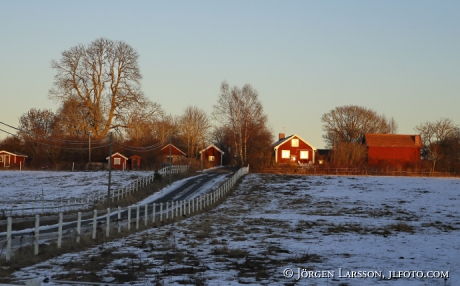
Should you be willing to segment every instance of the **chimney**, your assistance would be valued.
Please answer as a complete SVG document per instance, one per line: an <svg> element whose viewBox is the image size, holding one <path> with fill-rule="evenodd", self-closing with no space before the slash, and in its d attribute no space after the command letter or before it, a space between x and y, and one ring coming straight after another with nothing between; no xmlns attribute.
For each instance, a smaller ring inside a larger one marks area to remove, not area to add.
<svg viewBox="0 0 460 286"><path fill-rule="evenodd" d="M280 140L285 138L285 133L279 133L279 140Z"/></svg>
<svg viewBox="0 0 460 286"><path fill-rule="evenodd" d="M421 145L421 139L420 135L415 135L415 145Z"/></svg>

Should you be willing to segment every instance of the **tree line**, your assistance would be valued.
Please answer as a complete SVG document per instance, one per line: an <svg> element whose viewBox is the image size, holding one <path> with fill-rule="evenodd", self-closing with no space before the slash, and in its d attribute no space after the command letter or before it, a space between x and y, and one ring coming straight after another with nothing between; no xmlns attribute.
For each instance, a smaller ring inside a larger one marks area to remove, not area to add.
<svg viewBox="0 0 460 286"><path fill-rule="evenodd" d="M13 151L29 155L32 164L38 165L47 162L86 162L91 159L86 157L89 147L94 161L105 162L108 152L108 133L112 133L114 140L114 152L120 152L126 155L139 155L144 158L144 162L160 163L158 156L159 149L170 142L186 153L188 158L200 160L200 151L211 142L225 152L224 163L235 165L265 165L273 163L271 146L274 137L257 91L249 84L239 87L223 82L211 115L195 106L187 106L181 115L174 116L166 112L159 103L151 101L141 90L142 77L138 63L139 56L136 50L124 42L100 38L86 45L80 44L62 52L60 60L53 60L51 66L56 72L53 85L47 97L60 103L56 111L32 108L20 117L16 133L0 141L0 149ZM398 126L393 118L387 118L371 109L350 105L338 107L322 115L324 139L328 148L332 150L329 162L338 166L357 166L366 163L366 149L362 143L365 133L396 133ZM460 171L460 128L450 119L442 118L434 122L421 123L414 128L423 140L422 158L429 163L432 170Z"/></svg>

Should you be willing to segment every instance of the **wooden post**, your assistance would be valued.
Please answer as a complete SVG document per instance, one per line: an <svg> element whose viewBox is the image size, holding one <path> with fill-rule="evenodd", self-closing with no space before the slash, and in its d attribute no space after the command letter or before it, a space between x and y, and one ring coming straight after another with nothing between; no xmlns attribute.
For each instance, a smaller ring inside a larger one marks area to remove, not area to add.
<svg viewBox="0 0 460 286"><path fill-rule="evenodd" d="M78 212L77 228L77 233L76 242L79 243L80 243L81 229L81 212Z"/></svg>
<svg viewBox="0 0 460 286"><path fill-rule="evenodd" d="M164 203L160 202L160 222L164 221L163 220L163 204Z"/></svg>
<svg viewBox="0 0 460 286"><path fill-rule="evenodd" d="M140 211L140 205L137 205L136 220L136 229L139 229Z"/></svg>
<svg viewBox="0 0 460 286"><path fill-rule="evenodd" d="M169 211L168 208L169 203L167 200L166 205L166 220L168 220Z"/></svg>
<svg viewBox="0 0 460 286"><path fill-rule="evenodd" d="M95 209L93 213L94 213L93 216L93 225L92 238L93 240L96 239L97 223L97 210Z"/></svg>
<svg viewBox="0 0 460 286"><path fill-rule="evenodd" d="M188 203L188 215L192 214L191 213L191 209L190 202L191 201L189 198Z"/></svg>
<svg viewBox="0 0 460 286"><path fill-rule="evenodd" d="M58 230L58 237L57 248L61 248L62 240L62 229L63 217L63 213L59 213L59 217Z"/></svg>
<svg viewBox="0 0 460 286"><path fill-rule="evenodd" d="M155 223L156 207L156 205L154 202L153 205L152 210L153 208L152 215L152 223Z"/></svg>
<svg viewBox="0 0 460 286"><path fill-rule="evenodd" d="M106 237L109 237L110 229L110 208L107 208L106 226Z"/></svg>
<svg viewBox="0 0 460 286"><path fill-rule="evenodd" d="M39 251L39 217L38 213L35 217L35 233L34 242L35 246L34 247L34 255L38 255Z"/></svg>
<svg viewBox="0 0 460 286"><path fill-rule="evenodd" d="M148 206L149 205L145 204L144 211L144 226L147 226L148 212Z"/></svg>
<svg viewBox="0 0 460 286"><path fill-rule="evenodd" d="M11 236L12 228L12 217L8 217L7 220L7 242L6 257L6 261L10 261L11 251L11 246L12 234Z"/></svg>
<svg viewBox="0 0 460 286"><path fill-rule="evenodd" d="M122 207L118 206L118 218L117 216L118 220L118 233L122 232L121 231L121 208Z"/></svg>
<svg viewBox="0 0 460 286"><path fill-rule="evenodd" d="M131 206L128 206L128 225L127 227L129 231L131 228Z"/></svg>

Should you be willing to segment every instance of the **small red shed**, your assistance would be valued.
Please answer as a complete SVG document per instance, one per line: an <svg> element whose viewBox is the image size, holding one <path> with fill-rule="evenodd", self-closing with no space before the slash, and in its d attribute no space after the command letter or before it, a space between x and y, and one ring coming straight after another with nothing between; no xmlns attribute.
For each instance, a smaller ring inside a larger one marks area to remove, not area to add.
<svg viewBox="0 0 460 286"><path fill-rule="evenodd" d="M299 163L299 162L303 164L311 162L313 165L315 162L315 154L317 149L310 144L299 136L295 134L285 137L285 133L280 133L278 141L272 144L272 147L274 151L275 163Z"/></svg>
<svg viewBox="0 0 460 286"><path fill-rule="evenodd" d="M167 144L167 145L163 147L160 151L161 156L165 159L165 161L170 163L183 161L186 157L186 153L185 153L181 150L172 144Z"/></svg>
<svg viewBox="0 0 460 286"><path fill-rule="evenodd" d="M4 150L3 150L1 151L0 152L0 168L18 168L20 169L24 167L25 159L29 156L21 154L9 152Z"/></svg>
<svg viewBox="0 0 460 286"><path fill-rule="evenodd" d="M111 167L112 169L119 170L125 170L127 166L128 158L117 152L117 153L112 154L111 161L110 160ZM106 160L109 160L109 157L107 157Z"/></svg>
<svg viewBox="0 0 460 286"><path fill-rule="evenodd" d="M222 160L224 153L223 151L213 144L212 144L207 147L199 152L201 154L201 158L206 165L209 166L215 166L222 165Z"/></svg>
<svg viewBox="0 0 460 286"><path fill-rule="evenodd" d="M129 157L129 164L131 169L134 170L139 170L141 163L141 157L137 155L134 155Z"/></svg>
<svg viewBox="0 0 460 286"><path fill-rule="evenodd" d="M421 161L421 152L422 144L420 135L389 134L371 134L367 133L364 138L364 143L367 149L368 164L373 165L383 162L395 164L406 163L416 163Z"/></svg>

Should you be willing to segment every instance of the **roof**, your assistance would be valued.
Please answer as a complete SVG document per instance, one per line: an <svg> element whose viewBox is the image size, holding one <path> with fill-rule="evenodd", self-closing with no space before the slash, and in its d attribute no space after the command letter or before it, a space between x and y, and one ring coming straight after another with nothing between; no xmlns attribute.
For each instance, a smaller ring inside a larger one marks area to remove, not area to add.
<svg viewBox="0 0 460 286"><path fill-rule="evenodd" d="M117 152L113 154L112 153L112 157L116 155L118 155L126 160L128 160L128 158L121 154ZM105 159L108 160L110 156Z"/></svg>
<svg viewBox="0 0 460 286"><path fill-rule="evenodd" d="M291 135L279 140L276 142L272 144L272 148L276 149L281 145L289 140L294 138L295 137L302 141L306 144L310 146L313 150L318 150L309 143L296 134L292 134L294 135Z"/></svg>
<svg viewBox="0 0 460 286"><path fill-rule="evenodd" d="M181 150L172 144L167 144L167 145L163 147L160 151L163 150L171 145L171 147L175 148L176 150L180 152L185 156L186 156L186 153Z"/></svg>
<svg viewBox="0 0 460 286"><path fill-rule="evenodd" d="M365 142L366 146L371 147L407 147L418 148L422 147L420 135L393 134L365 134Z"/></svg>
<svg viewBox="0 0 460 286"><path fill-rule="evenodd" d="M22 154L18 153L14 153L3 150L1 151L0 152L0 153L4 153L15 156L28 157L27 155Z"/></svg>
<svg viewBox="0 0 460 286"><path fill-rule="evenodd" d="M141 157L137 155L133 155L128 158L141 158Z"/></svg>
<svg viewBox="0 0 460 286"><path fill-rule="evenodd" d="M205 151L210 148L214 148L221 153L224 154L224 152L216 146L214 144L210 144L209 146L199 152L200 153L204 152Z"/></svg>

